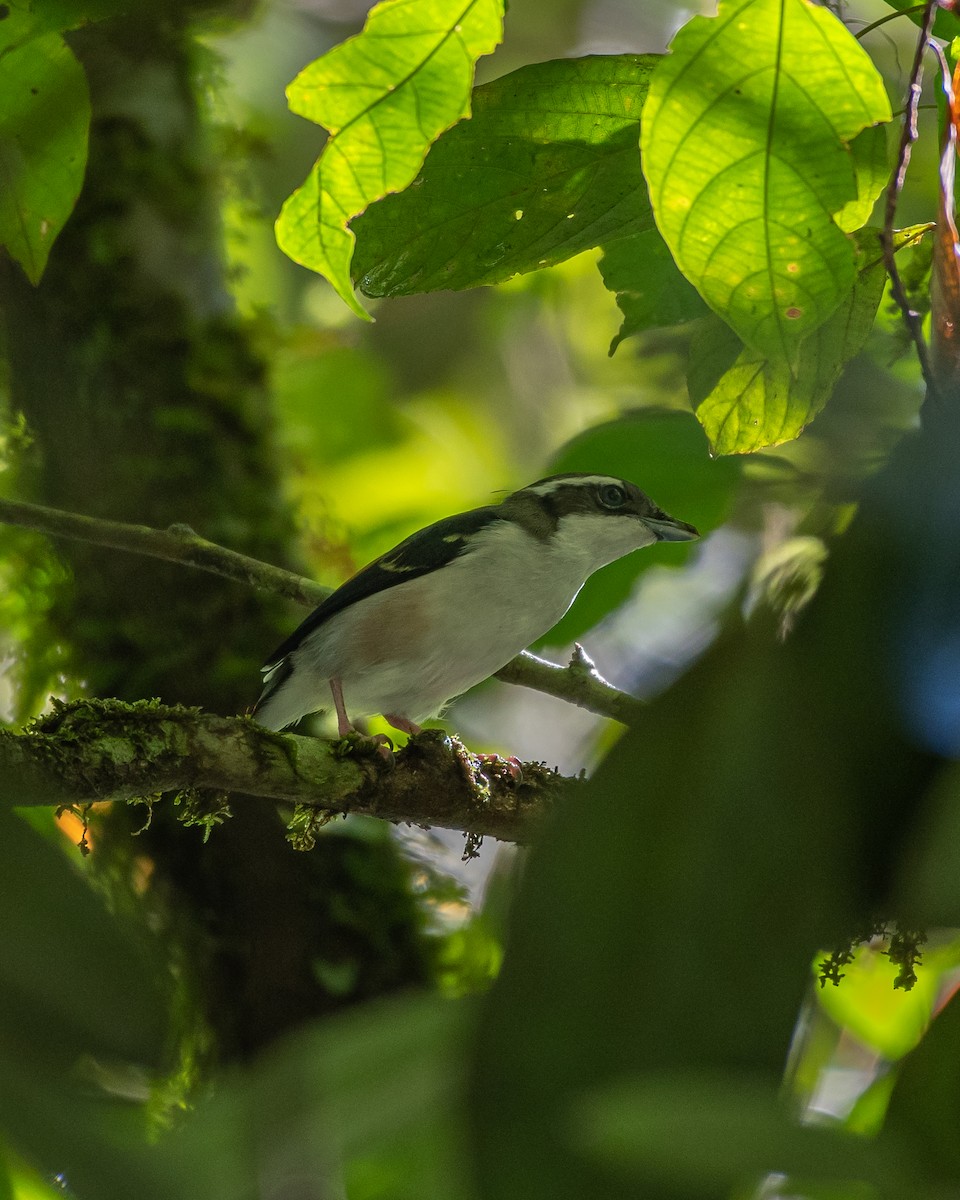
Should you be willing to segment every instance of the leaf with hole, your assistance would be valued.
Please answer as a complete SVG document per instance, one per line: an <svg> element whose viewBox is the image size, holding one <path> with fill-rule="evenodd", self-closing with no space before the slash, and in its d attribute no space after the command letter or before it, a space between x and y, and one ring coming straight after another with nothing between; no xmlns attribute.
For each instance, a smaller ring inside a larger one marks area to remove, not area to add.
<svg viewBox="0 0 960 1200"><path fill-rule="evenodd" d="M639 120L648 85L659 55L616 55L568 59L529 65L474 90L472 117L445 133L431 150L413 187L379 202L351 224L358 240L353 275L365 295L387 296L489 285L566 259L586 249L653 226L639 159Z"/></svg>

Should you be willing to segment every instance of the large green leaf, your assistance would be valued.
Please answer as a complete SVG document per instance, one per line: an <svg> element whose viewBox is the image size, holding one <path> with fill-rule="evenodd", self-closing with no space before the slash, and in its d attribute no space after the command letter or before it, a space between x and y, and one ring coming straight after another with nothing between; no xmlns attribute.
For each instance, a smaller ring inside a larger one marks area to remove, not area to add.
<svg viewBox="0 0 960 1200"><path fill-rule="evenodd" d="M646 330L684 323L705 315L709 310L696 290L679 271L665 242L656 229L651 229L617 241L605 246L599 267L605 286L616 294L616 301L623 314L621 329L611 342L611 356L624 339Z"/></svg>
<svg viewBox="0 0 960 1200"><path fill-rule="evenodd" d="M328 129L330 136L306 183L286 201L276 226L278 244L292 259L326 276L357 315L367 316L352 290L350 268L355 238L347 223L376 199L406 187L414 179L432 142L447 128L469 113L475 59L493 50L502 33L502 0L385 0L371 11L363 31L305 68L287 90L290 109Z"/></svg>
<svg viewBox="0 0 960 1200"><path fill-rule="evenodd" d="M886 1126L889 1131L913 1145L932 1171L938 1171L951 1181L955 1190L960 1180L960 1145L956 1133L960 1119L960 1004L955 995L936 1019L920 1044L904 1061L892 1094Z"/></svg>
<svg viewBox="0 0 960 1200"><path fill-rule="evenodd" d="M0 941L4 948L0 968L0 1024L6 1031L0 1054L15 1045L21 1062L32 1054L45 1063L61 1057L68 1062L81 1053L152 1064L163 1060L166 1018L161 977L143 940L109 916L104 905L58 850L6 809L0 811Z"/></svg>
<svg viewBox="0 0 960 1200"><path fill-rule="evenodd" d="M599 266L605 286L616 294L616 301L623 314L621 329L611 342L610 353L614 353L624 339L646 330L685 323L705 315L709 310L700 295L680 271L658 229L649 229L606 245ZM863 131L850 145L856 173L857 195L837 215L838 224L845 230L858 230L869 217L888 176L885 126L874 126Z"/></svg>
<svg viewBox="0 0 960 1200"><path fill-rule="evenodd" d="M120 1200L134 1193L145 1200L159 1200L167 1191L148 1187L145 1115L142 1108L98 1089L95 1082L105 1077L121 1087L129 1081L141 1089L146 1078L143 1067L168 1067L169 988L164 985L162 969L139 930L111 913L57 846L42 837L7 808L19 789L8 777L0 811L0 1073L0 1131L4 1140L45 1174L64 1172L78 1194ZM136 1067L129 1075L121 1065L128 1062Z"/></svg>
<svg viewBox="0 0 960 1200"><path fill-rule="evenodd" d="M918 747L942 741L956 755L958 613L955 584L960 572L960 519L956 491L958 422L949 408L939 426L902 442L887 469L873 476L854 523L834 549L822 586L785 643L759 618L745 631L737 617L701 661L657 701L600 765L584 796L560 808L527 862L501 975L489 996L475 1058L474 1120L484 1195L489 1200L711 1200L730 1196L730 1164L705 1164L710 1178L672 1177L643 1185L583 1156L583 1130L570 1110L578 1098L628 1077L655 1083L667 1076L725 1077L734 1088L748 1072L772 1093L782 1073L814 950L889 901L892 869L928 817L924 801L935 757ZM913 1121L921 1138L930 1113L943 1164L922 1157L916 1195L947 1195L955 1184L928 1188L926 1175L957 1175L957 1026L933 1054L914 1094ZM697 1130L677 1122L638 1164L651 1175L670 1153L681 1156ZM739 1155L747 1185L758 1163L745 1121ZM860 1174L854 1147L850 1171Z"/></svg>
<svg viewBox="0 0 960 1200"><path fill-rule="evenodd" d="M833 217L859 195L850 143L864 128L892 118L882 79L854 38L829 10L806 0L724 0L715 18L697 17L684 26L652 80L642 126L643 163L656 220L682 272L756 354L793 363L800 342L827 320L849 293L855 274L854 248Z"/></svg>
<svg viewBox="0 0 960 1200"><path fill-rule="evenodd" d="M863 265L839 309L800 346L795 366L747 347L719 317L706 321L693 342L688 372L688 387L691 400L716 455L746 453L794 439L825 406L846 362L861 349L869 333L882 296L886 275L877 240L872 238L872 249L865 254Z"/></svg>
<svg viewBox="0 0 960 1200"><path fill-rule="evenodd" d="M374 206L351 225L358 238L353 272L361 290L372 297L486 285L569 258L585 249L653 226L638 151L640 112L658 55L619 55L554 61L526 66L474 91L472 118L448 131L431 150L413 187Z"/></svg>
<svg viewBox="0 0 960 1200"><path fill-rule="evenodd" d="M0 241L20 264L33 284L39 282L55 239L76 203L85 171L90 110L85 74L58 32L46 33L25 5L4 5L8 15L0 23Z"/></svg>

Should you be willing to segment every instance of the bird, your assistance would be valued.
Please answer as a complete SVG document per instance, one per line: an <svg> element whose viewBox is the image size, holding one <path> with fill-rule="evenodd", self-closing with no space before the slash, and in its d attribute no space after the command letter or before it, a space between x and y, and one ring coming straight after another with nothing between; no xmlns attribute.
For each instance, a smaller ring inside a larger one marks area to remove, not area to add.
<svg viewBox="0 0 960 1200"><path fill-rule="evenodd" d="M422 721L441 712L450 701L494 673L550 629L565 614L588 577L599 568L627 554L660 541L681 542L700 537L696 528L665 513L633 483L606 474L566 473L548 476L509 494L500 502L448 517L418 531L369 564L327 597L275 651L263 668L263 690L251 716L271 730L283 730L308 714L335 709L340 737L355 731L355 719L378 714L402 733L419 734Z"/></svg>

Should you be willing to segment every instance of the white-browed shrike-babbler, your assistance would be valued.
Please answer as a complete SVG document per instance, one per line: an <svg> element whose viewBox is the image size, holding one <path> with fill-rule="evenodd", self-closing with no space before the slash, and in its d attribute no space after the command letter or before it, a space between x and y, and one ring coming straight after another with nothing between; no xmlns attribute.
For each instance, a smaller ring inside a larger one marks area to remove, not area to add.
<svg viewBox="0 0 960 1200"><path fill-rule="evenodd" d="M334 707L341 736L352 730L351 719L381 713L393 727L411 733L454 698L494 673L560 620L589 576L597 569L633 551L660 541L686 541L700 536L695 528L662 512L635 484L608 475L571 473L551 476L514 492L497 505L483 507L443 519L411 535L333 592L276 651L264 668L264 688L253 715L263 726L279 730L312 713Z"/></svg>

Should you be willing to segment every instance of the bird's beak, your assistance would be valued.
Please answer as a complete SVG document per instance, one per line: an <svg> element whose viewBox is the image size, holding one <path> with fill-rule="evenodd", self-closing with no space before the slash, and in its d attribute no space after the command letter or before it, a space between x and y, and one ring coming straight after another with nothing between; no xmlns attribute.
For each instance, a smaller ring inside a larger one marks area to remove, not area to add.
<svg viewBox="0 0 960 1200"><path fill-rule="evenodd" d="M689 524L665 515L662 519L643 518L644 522L660 541L680 542L696 539L700 537L699 531L693 526Z"/></svg>

